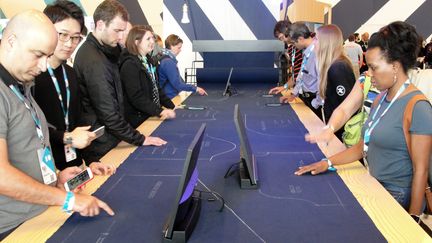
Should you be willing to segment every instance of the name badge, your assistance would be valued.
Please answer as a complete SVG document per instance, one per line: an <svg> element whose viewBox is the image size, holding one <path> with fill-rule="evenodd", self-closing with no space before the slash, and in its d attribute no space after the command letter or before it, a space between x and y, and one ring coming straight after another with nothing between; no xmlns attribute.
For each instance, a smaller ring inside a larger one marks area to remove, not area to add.
<svg viewBox="0 0 432 243"><path fill-rule="evenodd" d="M70 146L64 146L64 150L65 154L66 162L69 162L75 160L77 157L76 149Z"/></svg>
<svg viewBox="0 0 432 243"><path fill-rule="evenodd" d="M45 147L37 150L38 157L44 183L48 185L53 183L57 181L56 170L54 165L54 161L52 155L51 149L49 147Z"/></svg>

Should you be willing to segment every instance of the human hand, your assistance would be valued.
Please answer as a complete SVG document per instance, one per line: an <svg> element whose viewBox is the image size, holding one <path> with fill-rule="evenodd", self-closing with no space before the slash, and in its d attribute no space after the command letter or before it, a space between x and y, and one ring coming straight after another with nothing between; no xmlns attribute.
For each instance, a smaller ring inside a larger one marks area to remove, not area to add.
<svg viewBox="0 0 432 243"><path fill-rule="evenodd" d="M288 82L288 89L292 89L295 85L295 83L291 75L288 79L287 84Z"/></svg>
<svg viewBox="0 0 432 243"><path fill-rule="evenodd" d="M98 161L99 162L92 162L89 166L91 170L94 175L111 175L115 173L116 171L116 167L114 166L115 165L102 163Z"/></svg>
<svg viewBox="0 0 432 243"><path fill-rule="evenodd" d="M207 96L208 94L207 93L203 88L197 87L197 88L196 92L200 95L202 96L205 95Z"/></svg>
<svg viewBox="0 0 432 243"><path fill-rule="evenodd" d="M97 215L100 213L100 209L102 209L108 213L109 215L113 216L114 214L113 210L104 202L95 197L88 195L77 193L75 195L75 202L72 210L76 212L80 213L81 216L85 216L92 217Z"/></svg>
<svg viewBox="0 0 432 243"><path fill-rule="evenodd" d="M310 143L325 143L327 144L332 139L334 134L333 130L329 127L326 127L319 132L320 133L314 134L306 134L305 137L305 141L309 142Z"/></svg>
<svg viewBox="0 0 432 243"><path fill-rule="evenodd" d="M146 146L154 145L155 146L161 146L166 144L167 142L164 140L158 137L155 137L147 136L144 141L143 145Z"/></svg>
<svg viewBox="0 0 432 243"><path fill-rule="evenodd" d="M279 87L275 87L271 89L270 88L269 94L278 94L285 90L286 89L282 86L277 86Z"/></svg>
<svg viewBox="0 0 432 243"><path fill-rule="evenodd" d="M279 98L280 103L288 103L294 101L296 97L295 96L290 94L290 95L283 96Z"/></svg>
<svg viewBox="0 0 432 243"><path fill-rule="evenodd" d="M69 179L71 179L77 175L81 172L82 172L82 169L76 166L72 167L69 167L64 169L58 173L57 180L57 187L63 190L65 190L64 185Z"/></svg>
<svg viewBox="0 0 432 243"><path fill-rule="evenodd" d="M70 135L72 138L72 142L71 146L75 148L81 149L86 147L96 138L96 134L90 131L87 130L89 130L91 126L87 126L83 127L79 127L75 128L72 132L68 133L65 133L65 137L66 135L66 134Z"/></svg>
<svg viewBox="0 0 432 243"><path fill-rule="evenodd" d="M299 167L299 168L294 174L299 176L309 172L313 175L316 175L324 172L327 171L328 167L328 163L325 161L320 161L309 165Z"/></svg>
<svg viewBox="0 0 432 243"><path fill-rule="evenodd" d="M172 119L176 117L176 114L174 110L168 109L164 109L160 114L161 119Z"/></svg>

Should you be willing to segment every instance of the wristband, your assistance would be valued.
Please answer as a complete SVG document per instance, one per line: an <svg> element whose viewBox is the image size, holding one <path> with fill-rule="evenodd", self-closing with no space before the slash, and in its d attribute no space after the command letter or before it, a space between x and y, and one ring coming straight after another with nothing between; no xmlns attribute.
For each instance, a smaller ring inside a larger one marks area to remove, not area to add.
<svg viewBox="0 0 432 243"><path fill-rule="evenodd" d="M67 192L65 200L63 205L62 210L67 213L71 213L74 206L75 200L75 198L74 193L69 191L70 192Z"/></svg>
<svg viewBox="0 0 432 243"><path fill-rule="evenodd" d="M336 172L337 170L333 165L331 161L332 160L330 160L327 158L323 158L322 161L326 161L328 165L328 166L327 170L332 172Z"/></svg>
<svg viewBox="0 0 432 243"><path fill-rule="evenodd" d="M327 124L327 125L322 128L325 129L329 129L330 128L334 134L335 130L335 129L331 124Z"/></svg>

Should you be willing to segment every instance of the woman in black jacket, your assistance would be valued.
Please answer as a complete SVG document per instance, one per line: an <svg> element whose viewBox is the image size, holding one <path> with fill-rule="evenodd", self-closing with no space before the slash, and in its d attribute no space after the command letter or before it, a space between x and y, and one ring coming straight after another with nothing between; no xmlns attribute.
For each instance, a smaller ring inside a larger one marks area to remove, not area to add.
<svg viewBox="0 0 432 243"><path fill-rule="evenodd" d="M175 118L174 105L172 101L167 97L159 85L156 74L156 68L152 63L150 54L154 47L155 43L152 29L148 26L139 25L132 28L129 33L126 42L126 46L120 59L120 75L123 87L125 100L125 113L126 119L133 127L137 127L150 116L159 116L163 119L170 119Z"/></svg>
<svg viewBox="0 0 432 243"><path fill-rule="evenodd" d="M327 25L319 27L316 36L317 41L316 46L316 54L320 79L319 86L319 94L324 102L323 107L323 121L327 124L333 112L345 99L351 91L356 81L352 65L345 53L343 47L343 38L342 33L339 27L335 25ZM340 129L334 133L341 141L342 139L343 129Z"/></svg>

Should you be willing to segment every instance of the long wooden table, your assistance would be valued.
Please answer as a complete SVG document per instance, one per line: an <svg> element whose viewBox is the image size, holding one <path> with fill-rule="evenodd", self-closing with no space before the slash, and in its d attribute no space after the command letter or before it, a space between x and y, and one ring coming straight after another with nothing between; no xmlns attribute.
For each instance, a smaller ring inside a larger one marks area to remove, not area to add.
<svg viewBox="0 0 432 243"><path fill-rule="evenodd" d="M369 175L365 168L358 161L347 165L337 166L339 175L386 239L390 242L432 242L431 238L418 226L404 210L379 183L376 179ZM50 238L67 219L69 215L62 212L60 206L51 206L44 213L24 223L3 241L6 242L43 242ZM322 129L323 125L321 121L301 102L290 104L310 133L315 133ZM115 148L102 158L100 162L113 164L118 167L137 148L122 142ZM346 148L338 139L333 139L328 145L322 144L318 144L323 153L328 157ZM149 135L161 124L162 120L155 118L150 118L137 129L145 135ZM93 194L108 178L108 176L96 176L85 188L84 193ZM187 97L187 94L182 94L172 99L177 106Z"/></svg>

